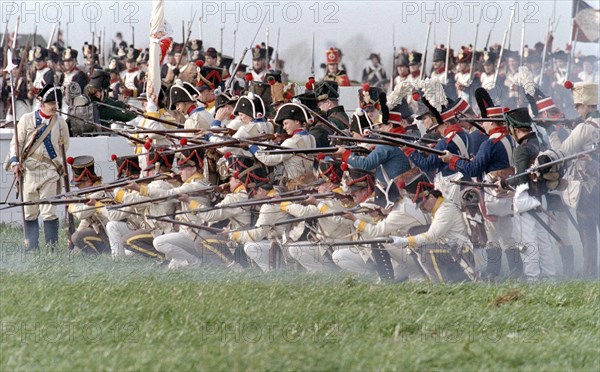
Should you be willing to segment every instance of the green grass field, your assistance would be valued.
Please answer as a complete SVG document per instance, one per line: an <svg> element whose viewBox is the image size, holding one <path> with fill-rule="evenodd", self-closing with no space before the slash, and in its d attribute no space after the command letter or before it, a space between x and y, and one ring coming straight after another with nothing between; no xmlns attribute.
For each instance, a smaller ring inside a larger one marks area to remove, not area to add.
<svg viewBox="0 0 600 372"><path fill-rule="evenodd" d="M114 262L107 257L70 257L65 254L26 256L19 251L19 232L1 228L0 257L0 370L404 370L600 370L599 296L600 283L596 281L530 285L512 282L495 285L481 283L445 286L422 283L395 285L376 284L374 280L347 275L318 276L278 271L267 275L252 271L237 274L213 269L192 269L172 272L148 260L130 259Z"/></svg>

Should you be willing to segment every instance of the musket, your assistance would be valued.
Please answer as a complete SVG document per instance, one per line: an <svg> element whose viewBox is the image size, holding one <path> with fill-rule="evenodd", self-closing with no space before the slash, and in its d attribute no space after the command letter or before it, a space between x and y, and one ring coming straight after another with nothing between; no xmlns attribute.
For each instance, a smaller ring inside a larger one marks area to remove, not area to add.
<svg viewBox="0 0 600 372"><path fill-rule="evenodd" d="M10 13L9 12L5 25L4 30L2 34L2 38L0 41L0 48L2 48L6 45L5 44L7 38L6 36L8 32L8 27L10 19L12 14ZM15 37L17 36L15 33ZM2 67L4 67L3 65Z"/></svg>
<svg viewBox="0 0 600 372"><path fill-rule="evenodd" d="M378 244L389 244L393 243L393 238L376 238L378 239L359 240L339 241L333 242L311 243L305 243L307 244L299 243L293 244L298 247L312 247L321 245L324 246L328 246L332 247L337 246L353 246L357 245Z"/></svg>
<svg viewBox="0 0 600 372"><path fill-rule="evenodd" d="M251 226L245 228L234 230L229 231L231 232L240 232L250 230L256 228L264 228L280 226L294 223L331 217L343 215L347 213L356 213L356 210L345 210L343 211L339 211L302 217L294 218L289 219L273 223L269 225Z"/></svg>
<svg viewBox="0 0 600 372"><path fill-rule="evenodd" d="M54 25L51 32L47 45L46 49L50 49L53 40L55 35L56 31L57 24L54 24ZM16 39L16 34L15 37Z"/></svg>
<svg viewBox="0 0 600 372"><path fill-rule="evenodd" d="M85 119L57 110L56 112L82 121L86 123L86 124L90 124L103 131L105 131L113 133L126 138L131 141L134 142L142 144L142 145L146 143L144 140L130 136L128 134L115 130L111 128L107 127L101 125Z"/></svg>
<svg viewBox="0 0 600 372"><path fill-rule="evenodd" d="M285 202L302 202L311 196L316 199L324 199L333 197L335 194L331 192L326 193L316 194L306 194L297 196L281 197L282 194L273 197L257 199L248 201L235 203L218 205L211 207L187 210L174 213L173 215L192 213L203 213L221 209L227 209L249 207L267 204L275 204ZM161 218L166 216L157 216Z"/></svg>
<svg viewBox="0 0 600 372"><path fill-rule="evenodd" d="M481 20L483 15L483 11L480 12L480 17L478 22L476 25L476 29L475 36L472 48L470 72L469 82L472 83L473 79L474 72L474 68L476 49Z"/></svg>
<svg viewBox="0 0 600 372"><path fill-rule="evenodd" d="M446 72L445 76L445 80L444 84L447 84L449 79L450 69L450 55L451 49L450 45L451 41L452 26L453 22L449 20L448 25L448 32L446 50L446 55L445 68Z"/></svg>
<svg viewBox="0 0 600 372"><path fill-rule="evenodd" d="M305 105L301 104L309 113L336 133L340 135L350 137L350 135L345 132L337 127L337 126L326 119L322 116Z"/></svg>
<svg viewBox="0 0 600 372"><path fill-rule="evenodd" d="M233 32L233 48L232 59L235 60L236 55L237 37L237 33L239 29L239 23L236 23L236 27L234 31ZM233 78L234 78L233 74L232 77Z"/></svg>
<svg viewBox="0 0 600 372"><path fill-rule="evenodd" d="M450 182L458 185L475 187L482 188L495 188L499 187L497 185L492 183L476 182L466 181L460 180L456 180L454 181L450 181Z"/></svg>
<svg viewBox="0 0 600 372"><path fill-rule="evenodd" d="M93 186L85 188L54 196L54 197L42 200L48 200L60 198L67 197L77 196L86 194L112 190L112 189L124 186L132 182L140 183L145 182L149 182L160 178L164 178L166 174L156 174L154 175L136 179L121 179L105 184L97 186Z"/></svg>
<svg viewBox="0 0 600 372"><path fill-rule="evenodd" d="M315 34L313 31L312 38L312 52L311 63L310 76L313 76L314 78L315 72Z"/></svg>
<svg viewBox="0 0 600 372"><path fill-rule="evenodd" d="M225 233L223 229L216 228L207 226L184 221L177 220L169 218L146 216L147 217L158 221L175 224L176 225L186 226L192 228L194 228L207 231L213 234L220 234Z"/></svg>
<svg viewBox="0 0 600 372"><path fill-rule="evenodd" d="M336 147L320 147L322 148L316 147L318 148L291 148L272 150L262 150L259 152L272 155L299 154L331 154L337 152L338 148ZM354 151L366 150L364 147L356 146L348 148L349 150Z"/></svg>
<svg viewBox="0 0 600 372"><path fill-rule="evenodd" d="M491 36L495 27L495 25L497 21L497 18L493 23L491 28L489 32L487 37L486 42L484 49L488 50L487 49L488 47L490 42Z"/></svg>
<svg viewBox="0 0 600 372"><path fill-rule="evenodd" d="M5 204L9 205L6 207L0 208L0 210L3 210L19 206L47 205L62 205L86 203L92 199L90 198L73 198L71 199L46 199L42 200L25 202L21 203L15 203L9 202ZM112 199L102 199L101 202L110 202Z"/></svg>
<svg viewBox="0 0 600 372"><path fill-rule="evenodd" d="M594 152L596 152L600 149L595 144L594 147L590 149L582 151L578 153L554 160L537 166L531 167L520 173L509 177L505 180L508 182L511 180L534 173L540 170L552 167L553 165L563 164L568 161L576 159L581 156Z"/></svg>
<svg viewBox="0 0 600 372"><path fill-rule="evenodd" d="M92 103L111 108L119 111L123 113L132 113L138 116L154 121L173 126L179 128L184 128L184 124L165 119L160 118L156 118L152 116L145 112L141 111L136 107L124 102L128 106L129 110L124 108L111 105L105 103L100 101L92 102Z"/></svg>
<svg viewBox="0 0 600 372"><path fill-rule="evenodd" d="M260 146L280 148L281 146L274 145L266 143L258 142L259 140L267 138L273 136L269 134L254 137L246 138L233 139L217 142L212 142L200 145L189 146L185 146L178 149L171 150L162 152L164 155L168 155L177 153L183 151L199 149L204 149L217 148L227 146L236 147L232 145L238 145L242 143L249 143L256 144Z"/></svg>
<svg viewBox="0 0 600 372"><path fill-rule="evenodd" d="M393 146L404 146L416 149L425 152L430 153L441 156L445 154L445 152L440 150L410 142L395 138L385 136L380 134L381 139L362 138L358 138L335 136L330 135L329 138L332 139L336 139L341 141L352 142L366 143L371 144ZM454 154L463 160L471 160L462 156Z"/></svg>
<svg viewBox="0 0 600 372"><path fill-rule="evenodd" d="M219 51L222 55L223 51L223 47L224 31L225 24L223 23L220 28L220 47Z"/></svg>
<svg viewBox="0 0 600 372"><path fill-rule="evenodd" d="M131 25L132 39L132 45L135 49L135 29L133 25L131 23L130 27Z"/></svg>
<svg viewBox="0 0 600 372"><path fill-rule="evenodd" d="M225 90L229 89L234 80L234 78L242 63L247 53L254 45L257 36L261 29L263 24L266 19L267 15L265 15L259 26L249 47L247 47L243 50L242 55L240 59L236 65L236 67L231 75L232 75L232 77L227 83L226 88ZM267 53L268 55L268 50Z"/></svg>
<svg viewBox="0 0 600 372"><path fill-rule="evenodd" d="M391 83L391 90L393 91L394 87L396 70L396 64L397 52L395 40L395 33L396 35L395 28L395 23L393 24L392 41L393 53L392 58L392 62Z"/></svg>
<svg viewBox="0 0 600 372"><path fill-rule="evenodd" d="M187 36L185 32L185 23L182 19L182 28L184 40L183 50L181 54L182 54L182 58L179 59L176 64L175 69L178 69L183 58L184 53L186 56L188 52L188 47L190 36L191 38L192 26L193 22L196 16L195 12L192 19L191 19L189 28L187 34Z"/></svg>
<svg viewBox="0 0 600 372"><path fill-rule="evenodd" d="M522 22L521 33L520 55L520 65L522 66L524 61L524 57L525 39L525 28L526 22Z"/></svg>
<svg viewBox="0 0 600 372"><path fill-rule="evenodd" d="M543 79L545 68L546 59L548 43L548 36L551 32L552 24L552 18L549 19L547 34L546 32L546 39L544 43L544 46L542 54L542 60L539 78L539 82L537 85L541 87L543 83Z"/></svg>
<svg viewBox="0 0 600 372"><path fill-rule="evenodd" d="M166 129L162 130L158 129L157 130L141 129L135 129L141 127L136 127L130 130L128 129L123 131L132 133L137 134L163 134L167 135L172 133L176 134L177 133L199 133L200 129ZM214 133L231 133L232 130L228 128L220 128L214 127L216 128L203 129L200 130Z"/></svg>
<svg viewBox="0 0 600 372"><path fill-rule="evenodd" d="M275 68L273 69L277 70L279 67L279 55L280 37L280 32L281 30L279 26L278 30L276 43L275 58Z"/></svg>
<svg viewBox="0 0 600 372"><path fill-rule="evenodd" d="M420 80L424 80L425 68L427 61L429 41L432 27L432 23L431 20L428 26L428 30L426 35L424 51L422 63L421 73L420 76Z"/></svg>
<svg viewBox="0 0 600 372"><path fill-rule="evenodd" d="M508 36L509 33L512 28L512 23L514 22L515 12L517 7L515 3L512 8L511 16L509 20L509 26L507 30L505 31L497 63L496 68L494 74L493 85L491 86L495 87L497 82L497 78L499 73L501 63L504 52L504 50Z"/></svg>
<svg viewBox="0 0 600 372"><path fill-rule="evenodd" d="M516 1L515 1L512 8L513 8L512 11L513 16L511 17L511 21L508 26L508 50L512 49L511 48L512 30L514 22L514 18L516 14L516 9L518 5Z"/></svg>
<svg viewBox="0 0 600 372"><path fill-rule="evenodd" d="M266 27L265 34L265 46L266 50L265 57L266 62L265 67L268 71L269 69L269 64L270 60L269 51L269 27Z"/></svg>
<svg viewBox="0 0 600 372"><path fill-rule="evenodd" d="M147 198L149 199L123 204L117 204L107 207L108 210L132 207L145 204L161 202L170 199L175 199L180 195L167 195L169 196L164 196L152 198ZM191 196L196 195L200 195L215 191L216 187L208 187L201 189L195 190L191 192L184 194Z"/></svg>
<svg viewBox="0 0 600 372"><path fill-rule="evenodd" d="M480 125L479 122L505 122L505 119L501 118L470 118L463 114L457 112L456 114L455 112L455 118L460 121L464 121L469 123L474 127L484 134L485 136L489 137L489 136L487 132L484 127Z"/></svg>
<svg viewBox="0 0 600 372"><path fill-rule="evenodd" d="M426 138L421 138L403 134L397 133L380 131L375 129L371 129L370 132L376 134L382 134L387 136L405 140L409 141L425 143L426 144L437 144L438 140Z"/></svg>

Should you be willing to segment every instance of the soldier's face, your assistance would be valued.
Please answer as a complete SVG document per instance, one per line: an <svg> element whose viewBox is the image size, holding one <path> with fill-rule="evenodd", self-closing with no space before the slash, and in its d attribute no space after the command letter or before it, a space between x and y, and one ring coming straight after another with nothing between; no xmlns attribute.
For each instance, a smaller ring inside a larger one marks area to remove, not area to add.
<svg viewBox="0 0 600 372"><path fill-rule="evenodd" d="M402 75L404 75L408 74L409 70L409 68L405 66L398 66L398 73Z"/></svg>
<svg viewBox="0 0 600 372"><path fill-rule="evenodd" d="M296 120L288 119L283 120L283 125L284 129L288 135L292 135L294 131L295 131L302 128L302 126L300 122Z"/></svg>
<svg viewBox="0 0 600 372"><path fill-rule="evenodd" d="M137 66L136 62L133 62L127 61L126 64L127 69L133 69Z"/></svg>
<svg viewBox="0 0 600 372"><path fill-rule="evenodd" d="M509 58L508 61L509 67L511 70L515 70L518 69L519 65L519 61L517 59L513 58Z"/></svg>
<svg viewBox="0 0 600 372"><path fill-rule="evenodd" d="M414 72L418 71L420 66L417 64L411 64L413 65L409 65L409 68L410 72Z"/></svg>
<svg viewBox="0 0 600 372"><path fill-rule="evenodd" d="M492 64L487 64L487 63L482 66L484 66L484 70L486 74L490 74L492 73L494 69L494 65Z"/></svg>
<svg viewBox="0 0 600 372"><path fill-rule="evenodd" d="M206 57L205 55L205 61L208 67L209 66L213 67L217 66L217 58L212 57L207 55Z"/></svg>
<svg viewBox="0 0 600 372"><path fill-rule="evenodd" d="M459 62L457 66L457 70L460 72L465 71L468 65L466 62Z"/></svg>
<svg viewBox="0 0 600 372"><path fill-rule="evenodd" d="M44 114L49 115L53 115L56 113L57 109L57 107L56 102L43 102L41 105L41 109Z"/></svg>
<svg viewBox="0 0 600 372"><path fill-rule="evenodd" d="M257 60L253 60L252 65L253 65L253 69L257 71L262 71L265 67L265 60L263 59L259 59Z"/></svg>
<svg viewBox="0 0 600 372"><path fill-rule="evenodd" d="M35 64L36 69L39 70L43 69L47 64L47 62L45 61L36 61Z"/></svg>
<svg viewBox="0 0 600 372"><path fill-rule="evenodd" d="M334 74L338 72L338 64L334 63L332 64L328 64L327 67L328 73Z"/></svg>
<svg viewBox="0 0 600 372"><path fill-rule="evenodd" d="M240 118L243 123L246 124L250 123L253 119L253 118L244 113L241 113L240 111L239 116Z"/></svg>
<svg viewBox="0 0 600 372"><path fill-rule="evenodd" d="M443 61L434 61L433 64L434 69L436 69L436 70L441 68L445 66L445 62Z"/></svg>
<svg viewBox="0 0 600 372"><path fill-rule="evenodd" d="M64 61L64 67L66 71L70 71L75 65L75 61L71 60L66 60L68 61Z"/></svg>

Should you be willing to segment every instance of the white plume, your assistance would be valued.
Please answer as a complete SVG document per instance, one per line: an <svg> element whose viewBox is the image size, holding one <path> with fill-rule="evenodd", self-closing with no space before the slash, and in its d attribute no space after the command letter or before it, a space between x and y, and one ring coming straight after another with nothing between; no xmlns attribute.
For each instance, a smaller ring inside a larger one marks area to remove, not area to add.
<svg viewBox="0 0 600 372"><path fill-rule="evenodd" d="M424 96L433 107L440 112L442 111L442 106L447 106L448 102L446 95L444 91L443 86L440 80L427 78L426 80L419 82L418 87L423 90Z"/></svg>
<svg viewBox="0 0 600 372"><path fill-rule="evenodd" d="M387 102L387 106L391 109L400 104L403 99L413 92L415 88L414 84L407 82L403 82L396 85L393 90L388 96Z"/></svg>
<svg viewBox="0 0 600 372"><path fill-rule="evenodd" d="M521 66L518 70L518 84L524 89L525 93L532 96L535 94L535 90L536 84L535 84L533 75L529 69L525 66Z"/></svg>

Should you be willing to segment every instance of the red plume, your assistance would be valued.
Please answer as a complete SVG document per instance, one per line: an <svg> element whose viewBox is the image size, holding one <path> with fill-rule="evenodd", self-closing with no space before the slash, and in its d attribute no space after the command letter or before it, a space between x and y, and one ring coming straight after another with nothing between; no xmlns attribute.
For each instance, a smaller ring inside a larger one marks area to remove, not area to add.
<svg viewBox="0 0 600 372"><path fill-rule="evenodd" d="M419 101L421 98L420 94L418 92L414 92L412 95L412 99L415 101Z"/></svg>
<svg viewBox="0 0 600 372"><path fill-rule="evenodd" d="M188 139L184 137L185 138L181 138L179 142L180 142L180 146L186 146L188 143Z"/></svg>
<svg viewBox="0 0 600 372"><path fill-rule="evenodd" d="M313 84L314 84L316 80L314 80L316 79L312 76L308 78L308 81Z"/></svg>
<svg viewBox="0 0 600 372"><path fill-rule="evenodd" d="M305 88L308 90L313 90L313 83L312 85L310 81L309 81L305 84Z"/></svg>
<svg viewBox="0 0 600 372"><path fill-rule="evenodd" d="M319 154L318 152L317 159L320 161L324 159L325 158L325 154L321 152Z"/></svg>
<svg viewBox="0 0 600 372"><path fill-rule="evenodd" d="M111 156L111 160L114 161L116 161L118 157L117 156L116 154L112 154Z"/></svg>
<svg viewBox="0 0 600 372"><path fill-rule="evenodd" d="M195 63L197 67L201 67L199 68L203 67L204 63L205 62L201 60L197 60Z"/></svg>
<svg viewBox="0 0 600 372"><path fill-rule="evenodd" d="M67 163L72 165L74 163L74 159L73 157L69 157L66 159Z"/></svg>
<svg viewBox="0 0 600 372"><path fill-rule="evenodd" d="M401 180L397 182L397 185L399 189L405 189L406 185L404 181L402 180Z"/></svg>
<svg viewBox="0 0 600 372"><path fill-rule="evenodd" d="M368 83L364 83L362 86L362 88L364 92L368 92L370 89L370 84Z"/></svg>
<svg viewBox="0 0 600 372"><path fill-rule="evenodd" d="M244 77L245 81L253 81L253 77L252 73L246 73L245 78Z"/></svg>
<svg viewBox="0 0 600 372"><path fill-rule="evenodd" d="M345 171L349 169L347 168L349 168L347 163L343 162L345 163L342 163L340 167L342 171Z"/></svg>
<svg viewBox="0 0 600 372"><path fill-rule="evenodd" d="M270 76L267 80L269 85L273 86L275 83L276 82L274 77Z"/></svg>
<svg viewBox="0 0 600 372"><path fill-rule="evenodd" d="M144 147L146 150L150 150L152 146L152 143L150 142L146 142L145 144L144 142Z"/></svg>
<svg viewBox="0 0 600 372"><path fill-rule="evenodd" d="M567 80L566 82L565 80L564 87L567 89L571 90L573 87L573 83L571 81Z"/></svg>
<svg viewBox="0 0 600 372"><path fill-rule="evenodd" d="M223 154L225 155L223 155L225 159L228 159L233 155L232 152L228 151Z"/></svg>

